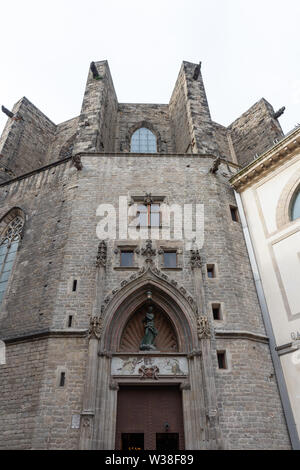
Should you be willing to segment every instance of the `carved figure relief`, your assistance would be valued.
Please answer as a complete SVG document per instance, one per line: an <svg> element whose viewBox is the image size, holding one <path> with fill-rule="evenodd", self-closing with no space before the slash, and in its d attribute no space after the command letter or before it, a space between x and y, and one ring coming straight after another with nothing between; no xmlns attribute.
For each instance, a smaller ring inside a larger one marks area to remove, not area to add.
<svg viewBox="0 0 300 470"><path fill-rule="evenodd" d="M143 365L139 370L139 372L141 375L141 379L154 379L158 380L158 376L157 375L159 372L159 368L155 365L151 367L147 367Z"/></svg>
<svg viewBox="0 0 300 470"><path fill-rule="evenodd" d="M176 334L170 321L163 311L155 305L155 319L153 316L152 310L149 311L149 306L145 305L132 315L124 329L120 343L119 351L138 352L144 344L143 350L156 350L162 352L166 351L173 352L178 351L178 344ZM158 333L155 335L155 330ZM148 347L146 346L154 346L155 347Z"/></svg>
<svg viewBox="0 0 300 470"><path fill-rule="evenodd" d="M140 350L155 350L156 348L154 344L158 331L155 327L154 322L154 318L153 307L149 306L144 319L143 321L145 330L145 334L141 342L140 346Z"/></svg>

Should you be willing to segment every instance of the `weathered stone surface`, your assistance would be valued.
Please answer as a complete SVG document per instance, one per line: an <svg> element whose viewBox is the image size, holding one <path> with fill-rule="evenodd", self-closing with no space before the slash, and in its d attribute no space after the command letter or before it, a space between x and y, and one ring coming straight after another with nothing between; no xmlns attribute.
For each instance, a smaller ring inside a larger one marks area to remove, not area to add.
<svg viewBox="0 0 300 470"><path fill-rule="evenodd" d="M5 298L0 311L0 332L7 345L7 364L0 366L1 409L0 448L75 449L79 447L80 430L72 427L72 416L81 413L92 424L92 411L82 409L88 361L88 333L91 317L105 316L105 308L136 273L120 267L119 246L129 240L107 240L106 264L96 267L99 240L95 231L100 218L95 215L100 203L114 204L118 220L119 196L126 196L128 204L134 196L164 196L168 204L204 204L204 245L201 251L203 281L202 306L211 327L211 343L212 367L208 381L215 381L221 431L227 447L236 449L289 448L289 441L267 343L232 336L226 339L214 336L214 330L220 323L213 320L211 304L222 303L222 330L243 331L265 336L265 331L240 223L231 220L230 205L235 205L235 198L227 178L237 171L228 138L230 131L238 160L244 164L253 150L248 148L251 139L259 145L269 145L273 137L268 106L263 102L258 105L257 112L265 117L260 123L253 109L248 128L244 118L227 129L211 121L201 75L193 78L196 64L184 62L169 105L118 104L106 60L95 64L100 77L96 80L90 70L80 116L56 126L25 101L18 105L27 109L23 125L19 121L9 122L2 137L5 160L20 178L0 184L1 218L14 207L20 207L26 214L25 229ZM180 242L180 267L162 274L195 309L196 290L190 260L190 249ZM159 153L151 155L129 153L130 132L142 122L150 124L160 141ZM115 406L118 384L109 390L110 351L102 351L101 377L97 383L103 388L109 406ZM200 351L184 351L191 356L189 368L193 371L194 379L183 392L189 401L199 391ZM175 241L152 240L153 268L162 269L162 252L167 247L173 248ZM134 270L142 268L146 262L142 252L144 241L134 241ZM218 369L216 351L228 350L229 367L225 372ZM205 264L215 264L216 277L211 279L205 274ZM224 159L214 174L209 171L215 159L221 155ZM79 151L82 167L76 170L70 155L75 156ZM111 443L115 437L112 423L106 423ZM65 372L65 387L59 387L59 374ZM208 410L207 420L213 423L216 418L213 410ZM218 447L219 436L211 438L211 446ZM200 421L191 428L204 432ZM247 128L244 141L238 130ZM18 134L19 124L24 126L24 133ZM214 428L210 423L209 437ZM72 327L67 325L72 315ZM45 168L33 171L46 164Z"/></svg>

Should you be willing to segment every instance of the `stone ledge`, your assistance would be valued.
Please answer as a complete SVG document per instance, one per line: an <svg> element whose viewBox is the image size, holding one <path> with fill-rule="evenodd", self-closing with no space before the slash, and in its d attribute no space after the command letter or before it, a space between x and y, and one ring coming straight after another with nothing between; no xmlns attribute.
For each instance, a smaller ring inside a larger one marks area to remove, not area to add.
<svg viewBox="0 0 300 470"><path fill-rule="evenodd" d="M25 333L20 335L4 337L1 337L1 340L5 342L5 344L9 344L21 342L24 342L43 339L51 337L82 337L87 336L88 329L73 329L69 329L53 330L48 329L46 330L35 331L30 333Z"/></svg>
<svg viewBox="0 0 300 470"><path fill-rule="evenodd" d="M219 330L215 329L215 334L216 338L229 339L244 339L252 341L260 342L268 344L269 340L267 336L247 331L231 330Z"/></svg>

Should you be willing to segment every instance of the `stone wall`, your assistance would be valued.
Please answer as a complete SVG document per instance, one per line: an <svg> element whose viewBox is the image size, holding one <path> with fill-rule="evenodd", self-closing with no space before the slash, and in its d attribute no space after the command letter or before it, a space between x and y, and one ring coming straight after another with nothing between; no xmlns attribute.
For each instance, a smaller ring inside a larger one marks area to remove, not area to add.
<svg viewBox="0 0 300 470"><path fill-rule="evenodd" d="M13 447L56 448L78 448L78 430L70 428L71 416L81 410L86 353L86 338L66 337L68 316L72 314L74 321L72 328L80 332L87 330L95 299L96 257L99 240L96 234L96 228L100 218L95 215L99 203L111 203L118 210L119 196L143 196L146 192L166 197L167 203L204 203L205 223L205 235L202 256L203 262L215 265L217 276L204 282L208 315L215 328L230 331L246 331L258 336L265 333L240 223L232 221L229 206L234 204L234 196L228 182L231 169L226 163L222 164L217 174L208 173L214 157L148 155L124 154L112 156L98 155L82 156L83 169L78 171L68 162L64 162L22 180L1 186L3 214L16 205L26 212L25 232L16 261L0 326L2 337L6 339L27 334L41 335L44 331L61 332L62 337L49 339L42 380L33 377L40 399L34 437L26 437L27 441L14 442ZM267 378L275 375L266 345L248 342L233 338L222 341L217 337L213 354L220 348L228 350L232 368L217 380L217 389L221 411L221 421L224 437L232 448L289 448L288 439L275 381L269 383ZM118 257L114 251L119 241L111 239L108 243L106 275L102 287L104 300L132 274L132 270L120 269ZM168 271L169 280L177 280L194 298L195 294L190 262L190 252L182 247L182 269ZM10 390L10 400L16 403L21 429L25 428L27 418L19 407L18 391ZM215 302L222 302L223 320L213 322L211 306ZM67 379L65 390L56 388L58 369L64 367ZM146 258L136 253L136 266L142 266ZM154 247L168 246L168 241L154 241ZM162 268L158 253L154 259L155 266ZM4 425L3 433L10 432L10 422ZM270 415L272 406L276 411L275 422ZM247 423L255 429L247 434ZM262 389L262 398L255 400ZM75 279L77 283L76 290L72 288ZM219 372L215 364L215 373L218 378ZM143 241L137 244L142 247L146 245ZM15 362L9 362L13 371ZM263 434L264 440L258 441Z"/></svg>
<svg viewBox="0 0 300 470"><path fill-rule="evenodd" d="M52 322L54 303L59 286L66 241L69 237L69 228L71 217L72 189L68 190L77 171L69 162L52 167L28 177L0 187L0 193L1 217L14 207L19 207L24 211L26 218L23 238L20 243L14 268L13 274L7 290L7 294L1 306L0 314L1 322L1 334L7 336L42 330L50 326Z"/></svg>
<svg viewBox="0 0 300 470"><path fill-rule="evenodd" d="M44 369L47 359L47 340L42 341L11 344L6 346L6 364L0 366L0 385L1 389L0 410L0 449L31 449L34 435L36 429L38 413L40 402L40 389L44 374Z"/></svg>
<svg viewBox="0 0 300 470"><path fill-rule="evenodd" d="M212 123L204 86L200 68L195 76L195 70L198 65L188 62L183 62L173 93L170 100L170 115L172 119L174 130L176 146L176 152L183 153L217 154L217 146L214 133L214 128Z"/></svg>
<svg viewBox="0 0 300 470"><path fill-rule="evenodd" d="M113 204L118 222L119 196L125 196L129 207L132 197L143 197L148 192L170 204L204 204L204 243L200 258L204 266L214 264L215 278L204 277L205 305L203 309L215 331L211 342L222 432L228 447L237 449L260 448L289 448L289 442L260 310L241 225L231 219L230 206L235 206L235 197L228 181L235 171L235 167L223 159L217 172L213 174L210 169L216 156L221 155L232 161L237 157L239 164L244 165L259 151L263 151L281 131L268 102L261 100L227 129L211 120L200 70L195 74L196 65L184 61L169 105L135 104L118 104L107 63L103 61L95 64L99 77L94 78L90 69L80 117L56 126L24 98L13 111L21 113L24 120L9 120L3 135L2 159L16 174L33 173L0 185L0 219L15 206L21 208L26 215L25 228L0 314L0 332L7 345L8 363L0 368L0 376L4 389L1 412L3 421L0 443L3 448L78 449L79 430L71 427L72 415L81 413L87 354L87 332L91 315L101 314L101 307L146 260L141 251L146 241L120 240L119 234L107 241L107 262L103 282L96 288L96 259L99 242L96 230L101 217L95 213L100 204ZM154 265L185 289L192 298L197 298L190 262L190 246L184 246L182 241L152 240L157 252L153 259ZM139 123L149 124L158 137L159 153L152 155L129 154L130 134ZM175 246L180 249L180 267L165 271L158 249ZM133 269L121 268L118 246L128 242L140 249L135 252ZM215 352L219 350L226 350L229 367L227 371L219 371ZM222 307L222 320L213 320L212 303L219 303ZM78 170L73 166L71 156L81 152L82 169ZM58 382L60 371L66 372L66 385L60 388ZM3 180L15 176L4 171ZM37 167L56 161L42 169L34 172ZM72 327L67 325L71 315ZM23 403L20 390L25 394Z"/></svg>
<svg viewBox="0 0 300 470"><path fill-rule="evenodd" d="M47 157L47 163L51 163L70 156L72 155L76 136L78 125L79 117L77 117L66 121L56 126L56 131L52 141L48 148Z"/></svg>
<svg viewBox="0 0 300 470"><path fill-rule="evenodd" d="M172 124L174 135L176 153L189 153L196 152L195 142L193 140L193 135L190 118L187 107L187 93L185 76L184 71L184 66L182 66L172 94L169 105L169 112Z"/></svg>
<svg viewBox="0 0 300 470"><path fill-rule="evenodd" d="M119 104L117 131L115 152L130 152L130 142L132 134L139 127L147 127L157 136L158 150L159 153L170 153L174 152L174 142L172 132L172 127L170 122L168 105L160 104Z"/></svg>
<svg viewBox="0 0 300 470"><path fill-rule="evenodd" d="M12 112L18 117L23 118L18 120L8 119L0 143L0 152L1 156L0 165L2 164L12 172L8 174L10 177L18 176L43 166L48 163L47 156L48 148L56 132L56 125L49 119L25 97L24 97L14 105ZM2 178L0 173L0 182L7 180L5 173Z"/></svg>
<svg viewBox="0 0 300 470"><path fill-rule="evenodd" d="M33 449L77 450L79 441L79 427L72 427L72 417L76 414L78 418L82 410L82 402L86 369L87 349L87 337L77 339L75 334L74 337L69 337L49 338L48 343L47 356L45 363L43 378L40 385L40 399L39 412L32 444ZM65 383L63 387L59 385L61 372L65 372Z"/></svg>
<svg viewBox="0 0 300 470"><path fill-rule="evenodd" d="M261 154L269 148L273 146L275 139L280 139L284 136L278 120L273 118L274 109L265 99L261 99L228 127L238 162L241 166L245 166L254 160L255 156Z"/></svg>
<svg viewBox="0 0 300 470"><path fill-rule="evenodd" d="M72 428L72 417L80 414L81 410L87 350L87 342L86 338L81 339L76 336L72 338L61 337L57 338L29 340L18 342L7 343L6 350L6 364L1 366L0 379L1 392L0 409L0 449L78 449L79 428ZM65 386L60 386L60 375L63 370L65 374Z"/></svg>
<svg viewBox="0 0 300 470"><path fill-rule="evenodd" d="M278 389L271 360L269 346L262 343L241 339L231 340L217 339L216 346L219 351L226 350L228 363L228 370L218 370L215 356L216 378L216 383L218 399L218 406L220 413L220 425L229 450L254 450L285 450L290 448L290 441L286 429L285 419L282 412L282 406L278 393Z"/></svg>
<svg viewBox="0 0 300 470"><path fill-rule="evenodd" d="M113 152L115 148L115 138L118 103L110 73L107 61L102 61L94 63L98 73L98 77L94 78L91 68L89 71L80 115L78 129L73 151L74 154L81 152L92 151L104 151Z"/></svg>
<svg viewBox="0 0 300 470"><path fill-rule="evenodd" d="M235 163L237 163L233 158L229 143L228 136L229 133L227 128L217 123L213 122L214 132L217 148L217 152L219 156Z"/></svg>

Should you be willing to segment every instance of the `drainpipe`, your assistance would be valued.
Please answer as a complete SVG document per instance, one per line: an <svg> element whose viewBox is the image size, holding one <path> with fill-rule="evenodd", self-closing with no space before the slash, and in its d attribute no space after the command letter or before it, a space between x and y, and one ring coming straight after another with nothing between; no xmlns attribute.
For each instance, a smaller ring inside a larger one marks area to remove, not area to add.
<svg viewBox="0 0 300 470"><path fill-rule="evenodd" d="M291 406L285 381L279 356L276 350L276 343L273 330L267 305L260 276L248 227L242 202L240 194L234 191L237 204L240 216L243 231L247 249L254 278L257 294L261 309L266 332L269 339L270 351L274 367L283 409L293 450L300 450L300 442Z"/></svg>

